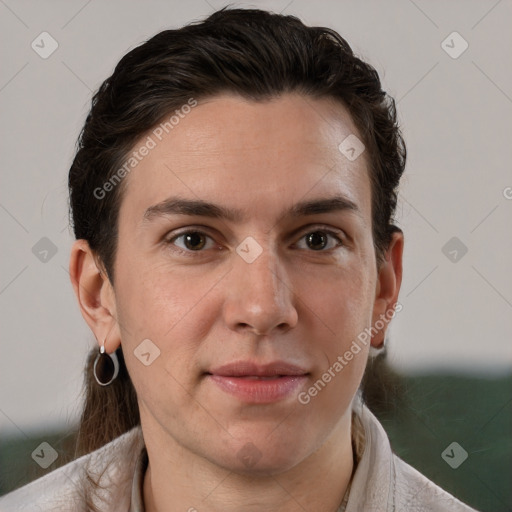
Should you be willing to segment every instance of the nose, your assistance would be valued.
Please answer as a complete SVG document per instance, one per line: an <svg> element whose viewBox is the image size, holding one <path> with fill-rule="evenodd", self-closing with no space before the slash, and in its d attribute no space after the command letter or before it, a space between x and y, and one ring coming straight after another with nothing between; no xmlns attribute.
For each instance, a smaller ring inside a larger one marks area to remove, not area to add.
<svg viewBox="0 0 512 512"><path fill-rule="evenodd" d="M286 276L283 263L278 260L279 256L266 247L254 262L249 263L235 253L233 257L233 269L229 272L223 311L224 319L230 329L240 332L245 331L260 335L269 335L275 330L282 333L296 326L298 319L292 287Z"/></svg>

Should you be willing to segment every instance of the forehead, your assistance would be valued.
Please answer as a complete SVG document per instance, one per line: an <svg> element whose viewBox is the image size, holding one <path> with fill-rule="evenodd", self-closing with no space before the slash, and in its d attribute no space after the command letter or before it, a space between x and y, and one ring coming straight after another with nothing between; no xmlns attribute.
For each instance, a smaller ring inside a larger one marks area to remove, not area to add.
<svg viewBox="0 0 512 512"><path fill-rule="evenodd" d="M366 153L351 161L338 147L349 136L360 137L348 111L341 103L328 99L315 99L296 94L289 94L269 101L255 102L231 95L224 95L208 99L174 117L173 124L159 125L143 136L132 150L137 152L144 146L150 147L134 168L126 177L119 219L131 218L135 223L142 219L147 208L172 196L203 200L238 209L271 222L285 209L300 201L340 194L355 203L370 223L370 183L368 175Z"/></svg>

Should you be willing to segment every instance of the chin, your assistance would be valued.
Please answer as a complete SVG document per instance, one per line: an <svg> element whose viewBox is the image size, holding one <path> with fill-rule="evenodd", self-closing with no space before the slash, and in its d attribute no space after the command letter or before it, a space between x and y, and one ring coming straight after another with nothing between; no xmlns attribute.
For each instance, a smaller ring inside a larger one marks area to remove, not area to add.
<svg viewBox="0 0 512 512"><path fill-rule="evenodd" d="M219 457L221 450L215 450L212 461L228 470L241 475L262 476L278 475L291 469L299 464L311 453L316 449L313 445L309 451L307 447L307 442L312 440L301 440L299 436L295 437L287 433L282 436L271 435L269 430L251 435L238 436L238 440L231 439L224 447L224 453Z"/></svg>
<svg viewBox="0 0 512 512"><path fill-rule="evenodd" d="M276 476L290 470L301 462L296 453L282 454L275 454L262 453L259 457L252 460L245 458L240 458L238 453L235 459L231 459L229 467L225 468L240 475L250 476L251 478L260 477Z"/></svg>

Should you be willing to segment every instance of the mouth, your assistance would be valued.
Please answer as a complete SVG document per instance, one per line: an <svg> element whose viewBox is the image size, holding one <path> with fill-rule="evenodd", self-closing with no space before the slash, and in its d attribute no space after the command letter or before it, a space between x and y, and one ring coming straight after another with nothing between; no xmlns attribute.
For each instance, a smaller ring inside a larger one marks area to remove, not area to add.
<svg viewBox="0 0 512 512"><path fill-rule="evenodd" d="M277 361L262 365L247 361L238 361L213 369L204 375L223 392L235 397L242 402L260 404L277 402L283 400L291 395L295 395L299 387L304 384L310 373L304 368L281 361Z"/></svg>

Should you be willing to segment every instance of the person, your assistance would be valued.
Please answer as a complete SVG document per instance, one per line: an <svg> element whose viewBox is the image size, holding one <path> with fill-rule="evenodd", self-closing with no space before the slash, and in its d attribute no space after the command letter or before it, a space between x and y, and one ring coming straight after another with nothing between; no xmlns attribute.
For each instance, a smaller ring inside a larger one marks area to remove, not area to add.
<svg viewBox="0 0 512 512"><path fill-rule="evenodd" d="M82 314L99 344L89 355L86 370L86 394L74 461L0 499L0 510L98 510L128 512L222 511L472 511L393 454L383 427L363 402L360 386L370 354L384 344L388 325L401 306L398 300L402 274L403 232L393 223L399 182L405 167L406 149L399 127L393 99L383 91L377 71L355 55L347 42L334 29L305 26L298 18L254 9L221 9L204 20L175 30L164 30L124 56L95 94L69 173L70 204L75 237L70 259L71 280Z"/></svg>

